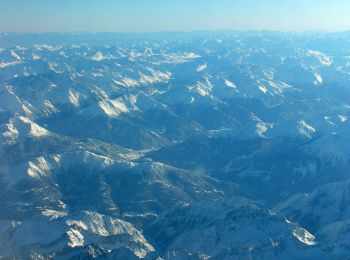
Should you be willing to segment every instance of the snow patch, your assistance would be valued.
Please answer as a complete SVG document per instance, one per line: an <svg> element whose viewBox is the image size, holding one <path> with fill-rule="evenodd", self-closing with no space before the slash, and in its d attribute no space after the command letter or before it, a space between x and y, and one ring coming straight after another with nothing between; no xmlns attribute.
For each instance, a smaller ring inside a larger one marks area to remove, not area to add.
<svg viewBox="0 0 350 260"><path fill-rule="evenodd" d="M316 129L311 126L308 124L303 120L297 122L297 128L300 134L304 135L309 138L312 138L311 134L317 131L316 130Z"/></svg>
<svg viewBox="0 0 350 260"><path fill-rule="evenodd" d="M47 114L56 113L60 111L48 100L45 100L44 103L44 110Z"/></svg>
<svg viewBox="0 0 350 260"><path fill-rule="evenodd" d="M42 58L40 56L36 54L32 54L32 59L34 60L38 60Z"/></svg>
<svg viewBox="0 0 350 260"><path fill-rule="evenodd" d="M210 83L208 76L207 78L206 76L205 81L206 84L205 84L201 82L197 82L197 85L196 83L195 88L197 91L201 96L209 96L211 92L212 88L212 86L211 81Z"/></svg>
<svg viewBox="0 0 350 260"><path fill-rule="evenodd" d="M9 123L5 125L6 129L2 134L3 138L4 136L6 140L5 143L11 145L17 143L19 134L18 131L13 124L11 120L10 121Z"/></svg>
<svg viewBox="0 0 350 260"><path fill-rule="evenodd" d="M256 130L257 134L261 137L265 137L264 135L269 129L273 128L273 124L271 124L263 122L258 122L256 125Z"/></svg>
<svg viewBox="0 0 350 260"><path fill-rule="evenodd" d="M306 245L311 246L315 245L316 243L315 239L316 239L314 235L311 234L311 233L304 229L299 227L300 228L295 228L292 233L298 240Z"/></svg>
<svg viewBox="0 0 350 260"><path fill-rule="evenodd" d="M275 71L274 69L269 69L267 70L263 70L264 75L270 80L273 80L274 79Z"/></svg>
<svg viewBox="0 0 350 260"><path fill-rule="evenodd" d="M268 81L269 85L275 89L280 93L282 93L285 89L289 89L294 87L284 82L280 81Z"/></svg>
<svg viewBox="0 0 350 260"><path fill-rule="evenodd" d="M16 49L23 51L27 50L28 49L24 47L19 45L14 46L16 47Z"/></svg>
<svg viewBox="0 0 350 260"><path fill-rule="evenodd" d="M164 55L165 59L164 61L156 62L153 64L159 64L163 63L172 64L179 64L189 62L193 60L201 57L200 55L190 52L188 52L183 53L173 53Z"/></svg>
<svg viewBox="0 0 350 260"><path fill-rule="evenodd" d="M338 115L339 120L342 122L346 122L348 118L346 117L348 116L342 115Z"/></svg>
<svg viewBox="0 0 350 260"><path fill-rule="evenodd" d="M61 74L64 72L62 70L61 72L58 68L58 64L56 63L49 62L48 65L50 70L56 73Z"/></svg>
<svg viewBox="0 0 350 260"><path fill-rule="evenodd" d="M39 50L45 49L49 51L54 51L59 49L61 47L57 46L57 47L51 45L45 44L35 44L34 47L35 49L41 51Z"/></svg>
<svg viewBox="0 0 350 260"><path fill-rule="evenodd" d="M50 217L51 219L55 219L66 216L68 214L65 212L57 211L55 210L48 209L44 210L40 213L44 216Z"/></svg>
<svg viewBox="0 0 350 260"><path fill-rule="evenodd" d="M70 89L68 93L68 95L69 101L70 101L72 105L76 107L80 105L80 97L81 97L80 93L74 90L75 89Z"/></svg>
<svg viewBox="0 0 350 260"><path fill-rule="evenodd" d="M71 248L78 247L84 246L84 237L78 230L74 229L70 229L67 233L68 237L70 241L68 244L68 246L73 247Z"/></svg>
<svg viewBox="0 0 350 260"><path fill-rule="evenodd" d="M46 160L43 156L36 158L35 162L29 161L28 166L29 166L27 172L28 176L29 176L35 179L40 179L40 178L48 175L52 167Z"/></svg>
<svg viewBox="0 0 350 260"><path fill-rule="evenodd" d="M226 79L225 78L225 83L227 87L237 90L237 86L232 82Z"/></svg>
<svg viewBox="0 0 350 260"><path fill-rule="evenodd" d="M17 60L21 60L21 58L15 51L11 50L10 52L11 56L15 58Z"/></svg>
<svg viewBox="0 0 350 260"><path fill-rule="evenodd" d="M153 84L157 83L168 82L169 81L171 77L171 73L169 72L163 72L151 69L152 68L147 68L147 70L152 74L150 75L146 75L141 73L141 76L139 82L141 84Z"/></svg>
<svg viewBox="0 0 350 260"><path fill-rule="evenodd" d="M267 94L267 90L268 91L266 87L262 86L260 86L258 87L261 92L265 94L266 92Z"/></svg>
<svg viewBox="0 0 350 260"><path fill-rule="evenodd" d="M122 113L126 113L129 111L125 104L118 100L102 100L104 101L100 101L99 104L100 107L105 113L107 115L110 117L117 117Z"/></svg>
<svg viewBox="0 0 350 260"><path fill-rule="evenodd" d="M332 58L321 52L314 50L308 50L307 55L309 56L313 56L317 58L321 64L326 65L324 66L329 66L333 63Z"/></svg>
<svg viewBox="0 0 350 260"><path fill-rule="evenodd" d="M207 68L207 64L201 64L203 65L199 65L196 69L197 72L201 72L205 70Z"/></svg>
<svg viewBox="0 0 350 260"><path fill-rule="evenodd" d="M107 57L103 55L99 50L97 53L92 56L91 55L91 60L97 61L101 61L107 59Z"/></svg>
<svg viewBox="0 0 350 260"><path fill-rule="evenodd" d="M329 124L334 125L336 125L331 121L331 117L329 116L325 116L324 118Z"/></svg>
<svg viewBox="0 0 350 260"><path fill-rule="evenodd" d="M35 137L40 137L45 136L50 134L50 132L44 128L35 123L28 118L23 116L19 116L19 118L23 123L28 124L29 124L30 128L29 135Z"/></svg>
<svg viewBox="0 0 350 260"><path fill-rule="evenodd" d="M11 62L0 62L0 68L4 68L17 65L23 63L20 61L13 61Z"/></svg>
<svg viewBox="0 0 350 260"><path fill-rule="evenodd" d="M314 73L315 79L314 83L315 85L319 84L323 84L323 79L321 75L317 72Z"/></svg>
<svg viewBox="0 0 350 260"><path fill-rule="evenodd" d="M189 53L185 53L180 57L187 59L193 59L200 58L201 56L197 54L191 52Z"/></svg>
<svg viewBox="0 0 350 260"><path fill-rule="evenodd" d="M128 87L129 88L139 85L138 82L130 78L126 77L122 78L121 80L124 86Z"/></svg>

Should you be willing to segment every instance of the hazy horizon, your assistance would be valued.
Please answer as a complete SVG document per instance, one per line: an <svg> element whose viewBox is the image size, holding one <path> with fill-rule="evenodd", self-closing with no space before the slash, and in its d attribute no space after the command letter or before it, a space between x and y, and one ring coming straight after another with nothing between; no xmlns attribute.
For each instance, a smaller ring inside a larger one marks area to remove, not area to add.
<svg viewBox="0 0 350 260"><path fill-rule="evenodd" d="M127 2L106 0L98 1L91 0L85 1L81 0L71 1L65 0L57 2L35 0L31 1L15 0L3 0L0 12L0 32L34 33L57 32L107 32L130 33L175 32L208 31L230 30L237 31L271 31L294 32L323 31L330 32L350 30L350 2L345 0L331 1L316 1L288 0L284 1L270 0L265 1L259 0L237 1L221 0L217 1L207 0L202 1L194 0L187 1L181 0L175 2L157 0L141 1L131 0Z"/></svg>
<svg viewBox="0 0 350 260"><path fill-rule="evenodd" d="M133 32L135 31L41 31L37 32L27 31L29 32L23 31L0 31L0 34L123 34L127 35L128 34L132 35L155 34L176 34L199 33L257 33L290 33L294 34L323 33L341 33L350 31L350 29L336 30L311 29L309 30L284 30L262 29L228 29L222 28L224 29L214 29L210 30L200 29L187 30L189 31L181 30L147 31Z"/></svg>

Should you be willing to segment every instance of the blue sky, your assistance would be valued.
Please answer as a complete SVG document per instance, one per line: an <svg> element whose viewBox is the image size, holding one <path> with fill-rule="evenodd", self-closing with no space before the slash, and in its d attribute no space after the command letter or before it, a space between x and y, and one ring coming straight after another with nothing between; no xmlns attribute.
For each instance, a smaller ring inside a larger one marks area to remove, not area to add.
<svg viewBox="0 0 350 260"><path fill-rule="evenodd" d="M271 30L294 31L321 30L331 31L350 30L350 0L0 0L0 31L5 32L11 31L20 32L87 31L143 32L164 31L218 30L223 29L246 30Z"/></svg>

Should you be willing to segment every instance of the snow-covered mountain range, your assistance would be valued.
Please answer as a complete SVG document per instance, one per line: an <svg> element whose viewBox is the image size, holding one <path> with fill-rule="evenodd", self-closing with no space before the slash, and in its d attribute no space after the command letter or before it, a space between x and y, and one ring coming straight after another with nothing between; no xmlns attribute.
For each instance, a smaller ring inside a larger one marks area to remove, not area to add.
<svg viewBox="0 0 350 260"><path fill-rule="evenodd" d="M0 34L0 259L90 259L350 259L350 52L350 33L206 32L131 35L102 33L34 34Z"/></svg>

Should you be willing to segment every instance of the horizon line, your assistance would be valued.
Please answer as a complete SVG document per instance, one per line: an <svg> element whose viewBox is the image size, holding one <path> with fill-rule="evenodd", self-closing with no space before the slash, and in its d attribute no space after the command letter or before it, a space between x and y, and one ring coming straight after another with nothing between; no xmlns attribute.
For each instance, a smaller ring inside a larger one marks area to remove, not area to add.
<svg viewBox="0 0 350 260"><path fill-rule="evenodd" d="M41 31L37 32L33 31L0 31L0 34L98 34L102 33L121 34L131 34L135 35L142 34L151 34L174 33L204 33L227 32L234 32L238 33L251 32L262 32L285 33L301 33L299 34L308 33L341 33L350 32L350 27L349 29L339 30L316 29L302 30L281 30L275 29L277 30L271 29L204 29L182 30L170 30L148 31L107 31L109 30L103 31L104 30L98 31L72 30L73 31Z"/></svg>

